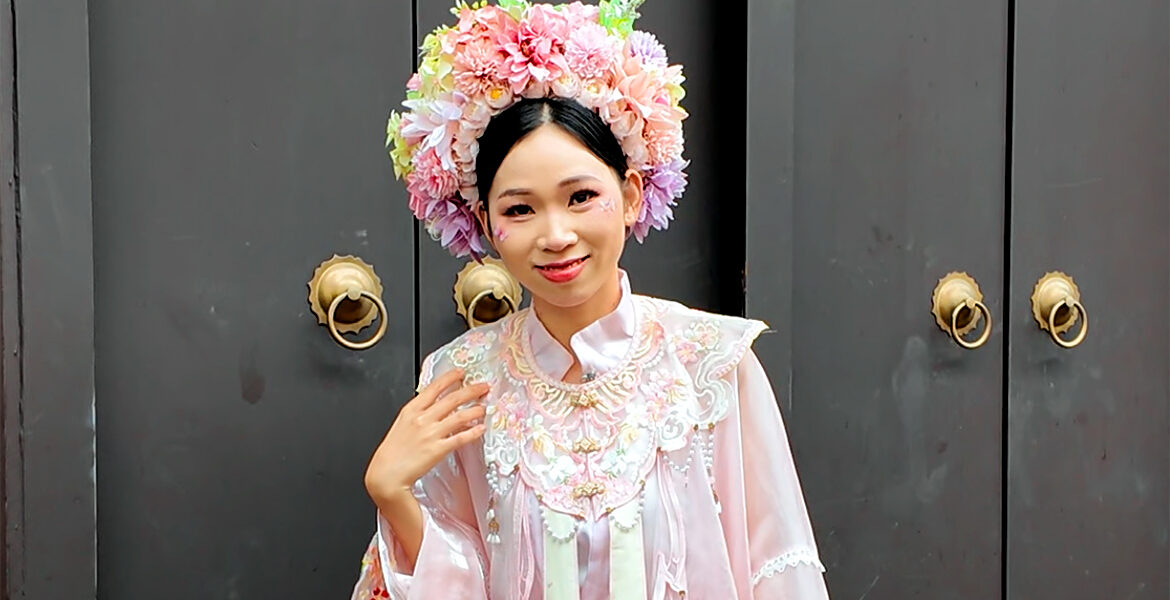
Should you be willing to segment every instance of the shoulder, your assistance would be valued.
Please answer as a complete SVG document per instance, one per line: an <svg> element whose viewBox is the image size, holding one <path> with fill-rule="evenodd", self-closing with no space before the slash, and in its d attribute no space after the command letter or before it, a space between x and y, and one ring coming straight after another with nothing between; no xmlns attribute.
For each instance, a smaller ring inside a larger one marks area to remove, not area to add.
<svg viewBox="0 0 1170 600"><path fill-rule="evenodd" d="M635 296L640 317L659 323L668 342L675 352L682 352L681 359L699 355L720 357L720 367L734 367L749 349L756 338L768 329L767 324L759 320L708 312L690 307L675 301L647 296Z"/></svg>
<svg viewBox="0 0 1170 600"><path fill-rule="evenodd" d="M525 308L498 321L469 329L452 340L429 354L422 363L418 388L426 387L435 376L452 368L462 368L468 372L468 379L474 380L475 372L486 368L494 362L500 351L508 342L518 339L517 333L530 308Z"/></svg>

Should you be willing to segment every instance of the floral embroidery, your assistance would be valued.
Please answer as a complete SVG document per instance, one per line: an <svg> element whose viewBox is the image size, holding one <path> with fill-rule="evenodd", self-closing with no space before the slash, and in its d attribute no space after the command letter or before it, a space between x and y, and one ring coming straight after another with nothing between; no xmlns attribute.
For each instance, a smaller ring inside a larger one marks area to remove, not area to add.
<svg viewBox="0 0 1170 600"><path fill-rule="evenodd" d="M382 568L376 536L368 546L367 551L362 559L360 577L354 593L355 598L374 600L384 600L391 597L383 579Z"/></svg>
<svg viewBox="0 0 1170 600"><path fill-rule="evenodd" d="M710 321L696 321L679 335L675 336L673 341L678 359L685 364L692 364L717 345L721 336L716 325Z"/></svg>
<svg viewBox="0 0 1170 600"><path fill-rule="evenodd" d="M483 331L478 328L470 331L460 338L460 343L449 351L449 357L452 365L465 370L465 383L493 382L494 378L484 359L488 350L492 347L497 338L496 331Z"/></svg>
<svg viewBox="0 0 1170 600"><path fill-rule="evenodd" d="M467 335L463 336L461 343L450 351L450 361L457 367L464 368L473 363L482 360L485 351L496 338L496 332L475 330L471 330Z"/></svg>
<svg viewBox="0 0 1170 600"><path fill-rule="evenodd" d="M517 476L533 490L543 509L572 517L564 523L592 521L640 497L647 477L659 456L692 447L689 440L696 435L700 441L694 450L711 477L714 424L724 418L735 389L722 377L737 364L754 337L765 327L759 322L692 311L674 303L636 295L637 334L628 354L615 369L580 385L553 380L535 367L525 322L534 316L528 309L470 331L429 357L424 365L424 380L453 366L465 369L468 379L492 382L485 419L488 429L483 439L483 455L492 496L488 524L495 515L495 500L508 490ZM488 533L487 541L496 542L504 532L498 528Z"/></svg>

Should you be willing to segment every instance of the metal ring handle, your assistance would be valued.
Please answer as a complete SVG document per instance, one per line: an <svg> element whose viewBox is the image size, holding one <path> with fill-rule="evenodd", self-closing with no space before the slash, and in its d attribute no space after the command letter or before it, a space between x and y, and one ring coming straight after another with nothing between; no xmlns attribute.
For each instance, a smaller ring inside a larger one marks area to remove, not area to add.
<svg viewBox="0 0 1170 600"><path fill-rule="evenodd" d="M485 297L490 295L494 296L493 290L489 288L481 291L473 297L467 308L467 320L469 326L474 327L482 324L475 317L475 312L478 302ZM507 294L502 294L502 300L507 304L510 313L514 313L516 308L511 297Z"/></svg>
<svg viewBox="0 0 1170 600"><path fill-rule="evenodd" d="M951 327L950 332L954 340L963 347L969 349L977 349L987 342L992 332L992 317L990 311L981 301L970 299L966 303L961 303L954 308L951 314ZM982 312L986 319L982 334L974 342L968 342L957 333L959 329L957 322L958 316L962 309L971 307L975 308Z"/></svg>
<svg viewBox="0 0 1170 600"><path fill-rule="evenodd" d="M342 301L350 297L355 292L351 290L344 294L339 294L333 301L329 307L327 315L327 326L333 338L341 345L352 350L363 350L372 347L384 336L388 326L388 312L384 303L377 295L366 290L357 290L358 298L363 297L367 298L375 304L378 310L379 326L375 333L367 340L360 342L352 342L342 336L337 327L335 320L335 311Z"/></svg>
<svg viewBox="0 0 1170 600"><path fill-rule="evenodd" d="M1089 321L1087 312L1083 305L1076 299L1067 298L1054 304L1048 317L1048 328L1053 339L1057 344L1065 348L1071 349L1081 344L1087 336L1089 325ZM1062 306L1066 306L1071 309L1078 311L1082 319L1082 324L1079 332L1074 339L1066 341L1058 334L1055 322L1055 318L1058 311Z"/></svg>

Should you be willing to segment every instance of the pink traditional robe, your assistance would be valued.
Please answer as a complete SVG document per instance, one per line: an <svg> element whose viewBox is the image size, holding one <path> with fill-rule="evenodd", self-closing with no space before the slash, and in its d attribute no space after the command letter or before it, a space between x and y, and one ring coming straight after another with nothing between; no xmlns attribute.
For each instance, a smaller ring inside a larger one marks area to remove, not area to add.
<svg viewBox="0 0 1170 600"><path fill-rule="evenodd" d="M425 359L419 389L450 368L464 368L466 382L490 382L483 442L465 446L437 465L414 486L424 513L424 534L413 572L388 522L380 514L352 598L544 600L663 599L725 600L827 599L823 571L782 421L769 381L749 346L766 325L758 321L705 313L672 302L631 294L624 272L619 308L575 334L569 342L588 380L580 385L562 382L574 359L545 329L531 308L522 310L498 322L472 329Z"/></svg>

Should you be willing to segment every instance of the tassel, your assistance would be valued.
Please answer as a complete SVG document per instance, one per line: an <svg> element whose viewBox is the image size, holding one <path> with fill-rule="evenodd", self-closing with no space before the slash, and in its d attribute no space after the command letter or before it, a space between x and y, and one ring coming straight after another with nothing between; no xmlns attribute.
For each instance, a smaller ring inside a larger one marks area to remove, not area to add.
<svg viewBox="0 0 1170 600"><path fill-rule="evenodd" d="M495 499L494 497L489 500L489 507L486 514L488 533L486 540L489 544L499 544L501 540L499 535L500 525L496 517L495 508Z"/></svg>

